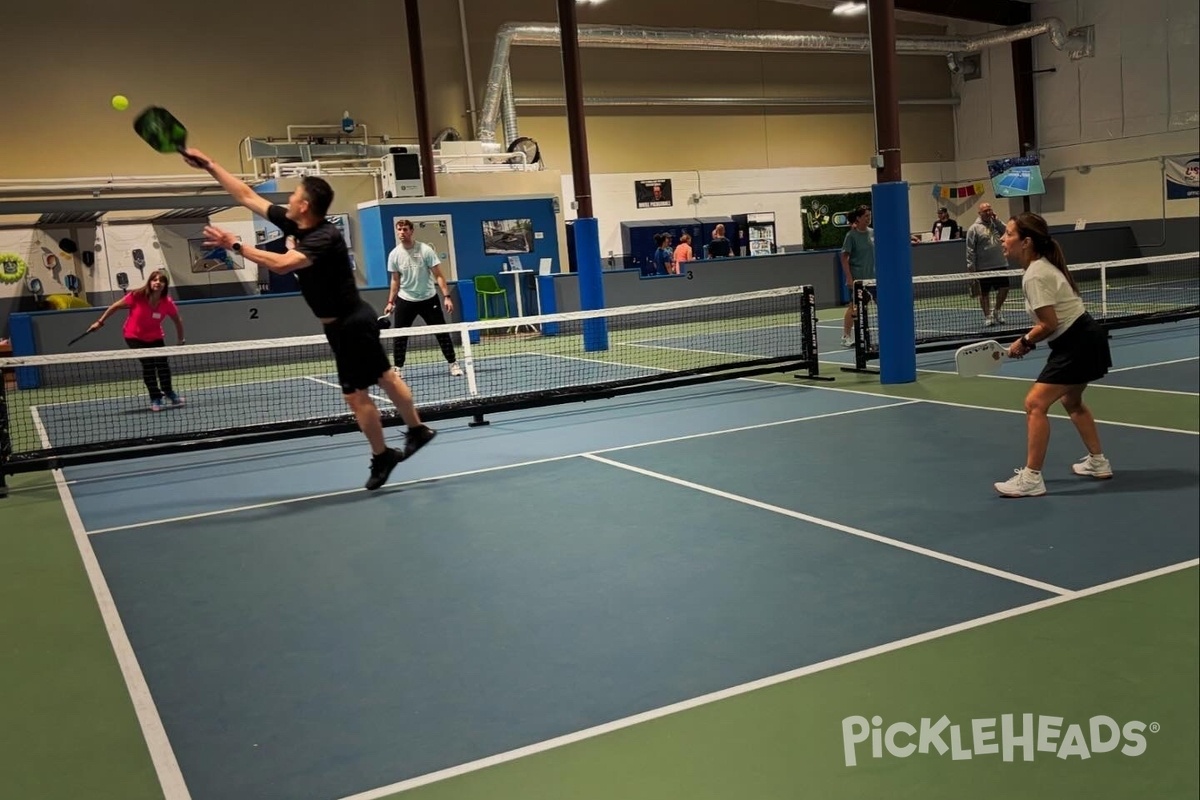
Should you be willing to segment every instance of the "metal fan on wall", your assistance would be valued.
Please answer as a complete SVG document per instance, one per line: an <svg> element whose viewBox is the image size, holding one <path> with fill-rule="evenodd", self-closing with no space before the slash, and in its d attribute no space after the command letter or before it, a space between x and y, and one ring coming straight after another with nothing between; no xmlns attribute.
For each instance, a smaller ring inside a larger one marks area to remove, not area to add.
<svg viewBox="0 0 1200 800"><path fill-rule="evenodd" d="M536 164L541 162L541 156L537 141L530 137L522 136L514 140L507 148L507 152L512 153L521 153L524 155L526 164Z"/></svg>

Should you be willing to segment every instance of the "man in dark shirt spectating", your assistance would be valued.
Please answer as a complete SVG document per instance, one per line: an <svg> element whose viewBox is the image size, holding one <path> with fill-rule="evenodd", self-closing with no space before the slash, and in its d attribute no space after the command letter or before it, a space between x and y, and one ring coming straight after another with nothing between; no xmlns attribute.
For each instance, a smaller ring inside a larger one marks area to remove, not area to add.
<svg viewBox="0 0 1200 800"><path fill-rule="evenodd" d="M182 153L188 165L207 170L236 201L281 229L287 238L287 249L282 255L242 243L230 232L209 224L204 230L207 246L222 246L273 272L281 274L295 272L304 299L321 323L335 358L339 383L344 397L372 449L370 475L365 488L372 490L384 485L394 466L427 444L436 433L420 421L410 389L393 370L382 345L376 313L359 295L348 250L340 231L325 219L334 194L327 181L317 177L305 177L289 198L286 207L274 205L197 149L188 149ZM380 385L408 426L403 451L386 446L380 412L368 390L372 385Z"/></svg>

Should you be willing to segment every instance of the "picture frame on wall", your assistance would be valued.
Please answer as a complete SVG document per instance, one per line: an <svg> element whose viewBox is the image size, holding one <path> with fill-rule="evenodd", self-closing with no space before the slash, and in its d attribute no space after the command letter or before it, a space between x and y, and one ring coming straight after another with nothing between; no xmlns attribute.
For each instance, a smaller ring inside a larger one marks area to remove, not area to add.
<svg viewBox="0 0 1200 800"><path fill-rule="evenodd" d="M524 218L520 219L486 220L482 222L485 255L506 255L531 253L533 249L534 232L532 219Z"/></svg>
<svg viewBox="0 0 1200 800"><path fill-rule="evenodd" d="M203 239L188 239L191 268L191 272L197 274L218 271L244 269L244 264L233 258L232 254L223 247L206 247Z"/></svg>
<svg viewBox="0 0 1200 800"><path fill-rule="evenodd" d="M673 206L672 189L671 179L649 179L635 181L635 192L636 204L638 208L648 208L669 207Z"/></svg>

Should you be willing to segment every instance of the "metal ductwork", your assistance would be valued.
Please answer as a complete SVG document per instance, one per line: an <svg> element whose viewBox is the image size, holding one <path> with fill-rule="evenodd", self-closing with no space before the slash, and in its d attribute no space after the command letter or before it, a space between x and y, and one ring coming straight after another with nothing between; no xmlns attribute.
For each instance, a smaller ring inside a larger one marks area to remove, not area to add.
<svg viewBox="0 0 1200 800"><path fill-rule="evenodd" d="M868 97L857 98L843 97L776 97L760 96L756 97L700 96L668 96L644 97L602 96L604 97L584 97L584 105L603 107L661 107L706 106L768 108L791 107L844 107L873 106L873 100ZM564 97L519 96L512 99L516 106L537 107L550 107L565 106L566 102ZM956 106L960 104L959 98L929 98L898 101L903 106Z"/></svg>
<svg viewBox="0 0 1200 800"><path fill-rule="evenodd" d="M826 32L795 33L778 31L736 31L601 25L581 25L577 27L580 47L636 49L695 50L718 50L744 52L811 52L865 54L871 52L868 34L846 34ZM497 33L491 69L486 83L478 138L490 149L496 149L496 126L503 102L505 106L505 128L516 132L515 105L511 100L510 53L514 45L560 47L559 25L548 23L504 23ZM1050 18L973 36L897 36L897 54L946 56L977 52L992 47L1046 34L1055 48L1067 51L1073 60L1087 53L1087 38L1072 35L1060 19Z"/></svg>

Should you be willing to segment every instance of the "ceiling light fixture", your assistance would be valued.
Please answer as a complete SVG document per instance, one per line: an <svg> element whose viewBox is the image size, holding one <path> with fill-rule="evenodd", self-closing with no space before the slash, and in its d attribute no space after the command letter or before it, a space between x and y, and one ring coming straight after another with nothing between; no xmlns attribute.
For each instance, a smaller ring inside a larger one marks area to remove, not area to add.
<svg viewBox="0 0 1200 800"><path fill-rule="evenodd" d="M855 16L863 14L867 11L867 4L864 2L855 2L848 0L845 2L841 2L832 9L832 14L843 16Z"/></svg>

